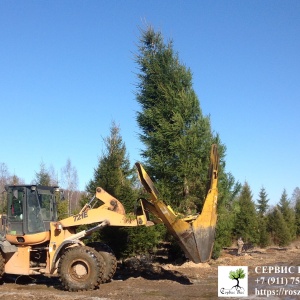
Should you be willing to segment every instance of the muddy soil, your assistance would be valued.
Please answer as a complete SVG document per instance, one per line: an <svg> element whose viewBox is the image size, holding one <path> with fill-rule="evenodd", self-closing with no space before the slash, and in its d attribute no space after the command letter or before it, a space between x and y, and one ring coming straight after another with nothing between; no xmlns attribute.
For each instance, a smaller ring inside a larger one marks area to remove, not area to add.
<svg viewBox="0 0 300 300"><path fill-rule="evenodd" d="M5 276L3 282L0 286L0 296L1 300L10 300L14 299L23 300L36 299L67 300L114 300L141 299L146 300L175 299L217 299L218 291L218 266L248 266L249 274L249 297L244 299L253 299L258 297L254 295L254 289L258 286L255 282L257 275L255 272L255 266L296 266L300 265L300 243L287 248L271 247L267 249L253 249L249 250L241 256L236 255L237 250L233 248L223 250L219 259L210 261L209 263L197 264L186 262L180 265L151 263L138 263L134 266L120 265L112 281L101 285L99 289L91 291L81 292L69 292L62 290L58 278L35 277L19 276ZM264 297L258 299L300 299L300 296L295 298L291 297L274 297L268 298Z"/></svg>

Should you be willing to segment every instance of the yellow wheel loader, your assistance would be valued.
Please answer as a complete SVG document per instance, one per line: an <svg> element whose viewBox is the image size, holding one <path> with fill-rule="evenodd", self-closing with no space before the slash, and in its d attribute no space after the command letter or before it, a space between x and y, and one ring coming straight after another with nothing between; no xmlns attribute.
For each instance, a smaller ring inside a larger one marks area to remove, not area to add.
<svg viewBox="0 0 300 300"><path fill-rule="evenodd" d="M218 162L217 146L213 144L211 152L210 184L201 214L182 219L175 214L171 208L165 205L149 176L140 163L136 164L140 180L149 195L148 199L139 199L139 205L135 219L127 218L122 203L98 186L95 196L83 207L79 213L57 222L57 200L60 195L59 187L50 187L35 185L23 185L7 186L7 213L0 216L0 280L4 274L29 275L43 274L47 276L58 275L64 288L70 291L88 290L96 288L102 283L109 281L115 273L117 264L114 254L110 247L100 242L95 242L85 245L81 240L95 231L107 226L137 226L153 224L149 219L149 214L153 215L156 222L161 222L165 224L169 232L173 234L177 239L186 256L195 263L203 262L210 259L213 244L216 221ZM78 231L79 225L90 225L90 229ZM96 208L95 203L99 200L103 201L100 206Z"/></svg>

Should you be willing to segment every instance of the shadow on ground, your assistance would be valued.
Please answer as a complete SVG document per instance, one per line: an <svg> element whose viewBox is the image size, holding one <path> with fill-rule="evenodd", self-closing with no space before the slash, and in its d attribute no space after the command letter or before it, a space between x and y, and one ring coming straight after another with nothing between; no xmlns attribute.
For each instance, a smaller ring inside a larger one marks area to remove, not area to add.
<svg viewBox="0 0 300 300"><path fill-rule="evenodd" d="M158 264L153 263L146 260L133 258L118 264L117 270L113 278L115 280L121 280L125 281L131 278L136 278L141 277L148 280L168 280L172 281L177 282L184 285L191 285L192 283L188 277L177 271L173 270L166 270ZM12 283L22 285L45 285L48 287L52 287L59 290L63 289L60 282L59 277L50 277L39 275L15 275L5 274L2 280L4 284L5 283Z"/></svg>

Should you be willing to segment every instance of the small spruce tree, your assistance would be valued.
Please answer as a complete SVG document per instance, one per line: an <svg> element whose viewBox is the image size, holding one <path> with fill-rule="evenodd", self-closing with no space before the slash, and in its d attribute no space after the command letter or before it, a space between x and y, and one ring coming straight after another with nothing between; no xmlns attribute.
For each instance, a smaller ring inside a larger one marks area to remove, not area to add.
<svg viewBox="0 0 300 300"><path fill-rule="evenodd" d="M278 207L282 214L285 222L289 230L290 234L291 240L294 240L296 237L296 227L295 212L293 208L291 207L291 203L288 197L286 190L284 189L279 202Z"/></svg>
<svg viewBox="0 0 300 300"><path fill-rule="evenodd" d="M135 170L131 168L125 144L120 134L120 128L113 121L110 131L110 135L104 139L106 148L99 160L99 163L94 172L94 177L89 183L86 189L90 195L94 195L97 187L101 187L110 194L118 199L124 206L127 213L133 212L135 203L138 197L139 190L136 187L136 181ZM93 235L93 239L97 241L101 240L109 245L114 251L118 258L124 257L135 254L144 253L153 249L160 240L160 235L158 229L147 227L139 227L135 228L125 227L107 227Z"/></svg>
<svg viewBox="0 0 300 300"><path fill-rule="evenodd" d="M41 161L40 168L39 172L36 172L35 175L35 181L34 179L35 184L39 185L50 186L51 184L51 177L50 173L47 169L44 163L42 162Z"/></svg>
<svg viewBox="0 0 300 300"><path fill-rule="evenodd" d="M296 188L293 193L293 197L295 205L295 218L296 234L298 238L300 235L300 189L298 188Z"/></svg>
<svg viewBox="0 0 300 300"><path fill-rule="evenodd" d="M265 215L267 211L269 206L268 203L269 201L267 193L264 187L262 187L259 193L259 199L257 201L258 204L256 205L258 214L261 217L265 216Z"/></svg>
<svg viewBox="0 0 300 300"><path fill-rule="evenodd" d="M118 199L122 200L122 204L124 205L126 211L133 211L135 199L138 197L134 188L136 180L135 170L130 167L130 163L125 144L120 133L120 127L114 122L112 122L109 136L103 139L104 141L105 149L99 159L98 167L94 171L94 177L87 186L86 190L90 195L94 195L97 187L101 187L110 194Z"/></svg>
<svg viewBox="0 0 300 300"><path fill-rule="evenodd" d="M234 201L241 188L241 184L235 181L234 177L229 173L221 173L220 179L218 184L220 192L218 202L218 218L216 228L216 234L213 251L212 258L218 258L223 247L231 246L232 242L232 235L234 230L235 210L235 205Z"/></svg>
<svg viewBox="0 0 300 300"><path fill-rule="evenodd" d="M252 199L252 194L249 186L246 181L243 186L240 194L238 198L239 211L236 216L235 225L235 233L236 237L242 237L246 243L257 244L259 240L259 228L257 215L256 213L254 201Z"/></svg>
<svg viewBox="0 0 300 300"><path fill-rule="evenodd" d="M278 207L275 207L268 215L268 224L267 226L268 230L271 234L272 239L274 244L281 246L287 246L291 241L291 237L290 232L282 214Z"/></svg>
<svg viewBox="0 0 300 300"><path fill-rule="evenodd" d="M267 219L266 214L269 206L268 203L269 201L267 193L264 187L262 187L259 194L259 199L257 200L257 204L256 206L258 215L259 229L259 246L263 248L267 247L270 243L270 236L267 230Z"/></svg>
<svg viewBox="0 0 300 300"><path fill-rule="evenodd" d="M259 217L259 246L262 248L264 248L270 245L271 242L270 235L268 232L267 227L267 222L268 220L266 216L262 217Z"/></svg>

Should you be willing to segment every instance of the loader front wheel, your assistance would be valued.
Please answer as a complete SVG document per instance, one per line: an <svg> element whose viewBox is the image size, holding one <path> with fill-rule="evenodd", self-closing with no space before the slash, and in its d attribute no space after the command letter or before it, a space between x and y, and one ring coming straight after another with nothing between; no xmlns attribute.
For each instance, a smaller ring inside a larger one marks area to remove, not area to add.
<svg viewBox="0 0 300 300"><path fill-rule="evenodd" d="M103 258L105 262L104 273L103 278L101 283L105 283L110 281L113 277L116 271L117 267L117 260L113 251L109 246L103 243L99 242L93 242L86 245L93 248L103 257Z"/></svg>
<svg viewBox="0 0 300 300"><path fill-rule="evenodd" d="M60 260L58 268L58 272L63 286L66 290L73 291L82 291L95 289L101 283L103 275L103 269L105 264L103 258L99 255L97 251L92 248L83 246L85 247L77 247L71 248L64 253Z"/></svg>

